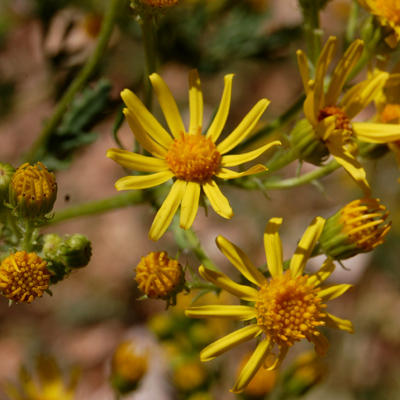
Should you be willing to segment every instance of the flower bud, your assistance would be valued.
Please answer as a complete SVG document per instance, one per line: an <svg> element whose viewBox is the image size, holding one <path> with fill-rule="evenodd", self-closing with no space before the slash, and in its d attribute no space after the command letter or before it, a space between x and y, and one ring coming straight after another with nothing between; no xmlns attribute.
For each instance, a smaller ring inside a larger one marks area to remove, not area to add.
<svg viewBox="0 0 400 400"><path fill-rule="evenodd" d="M379 199L369 198L363 198L352 202L341 209L335 214L327 219L322 232L319 242L325 254L334 259L340 260L349 258L361 253L369 252L377 246L385 241L384 239L391 227L391 223L384 224L390 212L385 212L386 208L379 203Z"/></svg>
<svg viewBox="0 0 400 400"><path fill-rule="evenodd" d="M2 205L4 201L8 202L9 192L9 185L11 178L15 171L15 169L12 165L8 164L0 163L0 206Z"/></svg>
<svg viewBox="0 0 400 400"><path fill-rule="evenodd" d="M18 168L12 177L9 188L9 201L15 212L19 217L36 220L44 218L47 214L51 212L57 195L57 186L54 174L49 172L42 163L38 162L39 163L32 166L26 163Z"/></svg>
<svg viewBox="0 0 400 400"><path fill-rule="evenodd" d="M72 269L81 268L86 266L89 262L92 254L91 243L89 239L85 235L79 234L75 234L68 237L59 247L59 254L61 258L65 263L66 266Z"/></svg>
<svg viewBox="0 0 400 400"><path fill-rule="evenodd" d="M180 392L190 393L199 389L203 387L207 381L208 375L207 371L204 366L200 361L196 359L197 360L183 360L176 365L173 372L173 381L174 385L178 390Z"/></svg>
<svg viewBox="0 0 400 400"><path fill-rule="evenodd" d="M143 347L132 341L125 341L120 343L114 353L111 364L111 375L110 379L112 387L121 394L125 394L134 391L138 386L141 380L147 371L148 365L148 351L143 349Z"/></svg>
<svg viewBox="0 0 400 400"><path fill-rule="evenodd" d="M0 267L0 287L4 296L15 302L24 302L31 303L37 297L42 297L44 291L48 288L50 279L50 272L46 269L47 263L34 252L28 253L25 251L19 251L11 254L2 261Z"/></svg>
<svg viewBox="0 0 400 400"><path fill-rule="evenodd" d="M60 246L62 242L62 238L57 234L46 234L43 238L43 253L46 259L51 259L52 261L56 259L58 257L59 249Z"/></svg>
<svg viewBox="0 0 400 400"><path fill-rule="evenodd" d="M297 154L298 159L308 162L315 165L321 165L329 156L329 150L321 139L319 139L315 133L314 129L307 119L302 119L294 127L291 134L291 141L292 147Z"/></svg>
<svg viewBox="0 0 400 400"><path fill-rule="evenodd" d="M170 300L176 296L176 294L183 290L185 282L183 270L178 261L168 256L167 252L150 252L146 257L142 257L135 270L136 272L136 281L140 290L150 298L158 298L166 300Z"/></svg>
<svg viewBox="0 0 400 400"><path fill-rule="evenodd" d="M314 352L308 352L299 356L284 374L282 387L285 397L301 397L325 378L328 372L328 368L324 363L322 357Z"/></svg>

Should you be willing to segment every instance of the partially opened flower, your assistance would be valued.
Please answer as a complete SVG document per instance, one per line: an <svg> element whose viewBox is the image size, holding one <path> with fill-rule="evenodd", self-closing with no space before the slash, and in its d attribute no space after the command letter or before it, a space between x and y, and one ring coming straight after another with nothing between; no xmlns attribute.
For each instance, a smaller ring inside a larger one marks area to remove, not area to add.
<svg viewBox="0 0 400 400"><path fill-rule="evenodd" d="M352 87L341 97L342 90L350 73L356 65L363 51L363 42L359 39L351 44L335 68L326 93L324 89L324 80L329 66L335 54L337 46L337 38L331 36L323 49L317 63L315 74L315 79L310 79L308 60L304 53L300 49L297 53L299 66L305 91L307 96L304 105L304 112L310 128L304 127L306 122L302 121L301 130L295 128L295 140L302 159L317 164L330 154L337 160L364 191L365 195L370 196L370 188L363 168L356 158L357 147L352 138L369 143L386 143L400 140L400 126L377 123L352 122L353 118L363 110L381 91L389 77L387 72L380 71ZM312 146L317 147L310 153ZM320 157L315 159L318 152Z"/></svg>
<svg viewBox="0 0 400 400"><path fill-rule="evenodd" d="M383 27L388 29L388 34L385 38L385 42L392 48L395 48L400 40L400 2L397 0L358 0L359 4L367 10L368 12L377 17L380 23Z"/></svg>
<svg viewBox="0 0 400 400"><path fill-rule="evenodd" d="M174 182L169 194L158 211L149 233L150 239L157 241L168 227L180 204L181 204L180 227L187 230L192 224L197 213L201 191L203 190L213 209L223 217L229 219L234 215L227 199L221 192L214 178L232 179L265 171L265 166L256 165L244 172L236 172L226 168L237 166L253 160L271 147L281 143L277 141L265 144L259 148L244 154L234 155L225 155L248 136L269 104L269 100L263 99L259 101L230 135L218 144L216 143L224 127L229 111L233 75L226 75L225 80L225 87L219 109L206 134L202 135L203 119L203 99L200 81L197 70L192 70L189 75L189 92L190 120L189 129L185 128L177 106L167 85L159 75L151 74L150 79L172 135L172 137L145 107L135 94L126 89L121 94L126 106L124 112L131 129L140 145L153 156L150 157L115 148L108 151L107 156L128 169L154 173L150 175L130 176L122 178L116 182L115 187L119 190L150 188L164 183L174 177Z"/></svg>
<svg viewBox="0 0 400 400"><path fill-rule="evenodd" d="M217 239L217 246L229 260L250 282L258 287L239 285L220 272L212 271L200 266L199 271L202 277L242 300L249 302L249 305L223 306L208 306L190 307L186 309L186 315L193 318L218 318L242 321L249 321L246 326L224 337L205 348L200 355L201 361L208 361L224 353L237 345L263 335L264 337L259 343L250 359L243 369L232 391L237 392L243 391L261 366L264 364L276 345L279 349L279 353L272 365L267 365L267 369L276 369L284 359L290 347L303 338L314 343L316 352L321 355L325 354L329 346L328 340L317 328L324 325L354 333L351 321L341 319L324 311L326 301L337 298L353 286L346 284L333 284L320 286L331 274L335 267L331 259L327 259L316 273L309 275L303 275L306 264L321 234L325 220L318 216L306 230L290 262L290 268L284 273L282 245L278 232L282 219L274 218L269 221L264 234L264 240L267 263L271 278L266 278L262 272L256 268L242 250L220 235Z"/></svg>

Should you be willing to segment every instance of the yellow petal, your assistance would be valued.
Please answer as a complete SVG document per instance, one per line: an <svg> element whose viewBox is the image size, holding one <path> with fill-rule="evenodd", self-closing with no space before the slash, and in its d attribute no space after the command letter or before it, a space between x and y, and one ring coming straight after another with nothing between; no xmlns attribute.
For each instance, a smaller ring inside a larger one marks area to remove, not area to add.
<svg viewBox="0 0 400 400"><path fill-rule="evenodd" d="M189 307L185 309L185 313L188 317L195 318L214 318L232 320L240 321L244 321L256 318L257 314L256 308L242 305L205 305L203 306L193 307Z"/></svg>
<svg viewBox="0 0 400 400"><path fill-rule="evenodd" d="M216 243L219 249L238 270L242 274L251 282L259 286L261 286L265 283L266 279L260 271L256 269L250 260L244 252L238 247L222 236L221 235L216 238Z"/></svg>
<svg viewBox="0 0 400 400"><path fill-rule="evenodd" d="M318 334L320 335L313 335L311 336L311 340L314 344L316 353L322 356L324 356L329 348L330 347L328 339L321 333Z"/></svg>
<svg viewBox="0 0 400 400"><path fill-rule="evenodd" d="M310 275L307 281L307 284L312 285L318 286L319 285L323 282L331 275L335 268L335 263L329 258L325 260L325 261L319 270L315 273Z"/></svg>
<svg viewBox="0 0 400 400"><path fill-rule="evenodd" d="M193 182L188 182L186 190L182 200L181 208L180 221L180 227L186 230L186 229L190 228L193 223L197 213L199 201L201 187L199 183Z"/></svg>
<svg viewBox="0 0 400 400"><path fill-rule="evenodd" d="M203 189L214 211L224 218L229 219L233 217L233 212L226 197L222 194L218 186L215 181L211 180L202 184Z"/></svg>
<svg viewBox="0 0 400 400"><path fill-rule="evenodd" d="M400 125L398 124L367 123L361 123L357 122L353 124L354 133L358 139L364 142L371 143L386 143L398 141L400 140Z"/></svg>
<svg viewBox="0 0 400 400"><path fill-rule="evenodd" d="M164 201L161 207L157 213L154 220L149 233L149 238L154 241L157 241L164 233L170 224L182 199L187 185L187 181L176 180L171 189L170 192Z"/></svg>
<svg viewBox="0 0 400 400"><path fill-rule="evenodd" d="M231 99L232 87L232 81L235 74L230 74L225 76L224 81L225 86L220 104L217 113L208 130L206 137L210 137L213 143L215 143L219 137L225 125L229 112Z"/></svg>
<svg viewBox="0 0 400 400"><path fill-rule="evenodd" d="M171 171L167 170L167 171L158 172L150 175L131 176L127 176L120 179L115 183L115 187L118 191L123 190L133 190L149 188L163 184L174 176Z"/></svg>
<svg viewBox="0 0 400 400"><path fill-rule="evenodd" d="M330 153L336 160L339 164L343 166L346 171L350 176L358 185L362 189L364 193L365 197L370 197L371 193L370 187L366 179L366 175L365 171L361 165L347 149L343 146L341 146L333 142L328 141L326 144Z"/></svg>
<svg viewBox="0 0 400 400"><path fill-rule="evenodd" d="M107 150L107 157L118 163L120 165L128 169L133 170L147 172L160 172L169 169L164 159L161 159L153 157L149 157L138 154L125 150L114 148Z"/></svg>
<svg viewBox="0 0 400 400"><path fill-rule="evenodd" d="M202 277L204 279L226 291L231 294L241 299L248 301L255 301L258 299L259 293L256 289L249 286L241 285L233 281L224 274L219 272L210 270L201 265L199 268L199 273Z"/></svg>
<svg viewBox="0 0 400 400"><path fill-rule="evenodd" d="M317 62L316 70L315 75L316 86L315 95L315 101L318 106L319 104L319 109L323 108L324 104L324 80L329 66L333 58L336 51L338 41L336 37L331 36L326 43L322 50Z"/></svg>
<svg viewBox="0 0 400 400"><path fill-rule="evenodd" d="M213 343L201 351L200 356L201 361L209 361L223 354L227 351L240 344L255 338L262 333L261 328L257 325L250 325L238 330L237 330Z"/></svg>
<svg viewBox="0 0 400 400"><path fill-rule="evenodd" d="M225 154L235 147L244 140L255 126L267 107L270 101L266 99L263 99L259 101L245 117L238 126L227 138L217 145L217 149L221 154Z"/></svg>
<svg viewBox="0 0 400 400"><path fill-rule="evenodd" d="M273 141L257 149L243 154L233 155L226 155L222 156L220 164L223 167L231 167L239 165L253 160L259 156L272 147L277 145L281 145L281 141Z"/></svg>
<svg viewBox="0 0 400 400"><path fill-rule="evenodd" d="M323 303L333 299L338 297L344 293L348 290L353 288L354 286L355 285L347 284L333 284L329 285L324 285L318 293L317 296L322 299Z"/></svg>
<svg viewBox="0 0 400 400"><path fill-rule="evenodd" d="M317 124L317 116L320 108L316 102L315 95L315 81L311 80L308 83L309 90L303 105L303 110L306 117L310 124L314 126Z"/></svg>
<svg viewBox="0 0 400 400"><path fill-rule="evenodd" d="M291 260L290 264L290 268L292 279L302 275L306 264L320 236L324 227L325 221L322 217L316 217L312 222L303 235Z"/></svg>
<svg viewBox="0 0 400 400"><path fill-rule="evenodd" d="M264 237L264 243L265 251L266 255L267 265L273 279L283 274L283 254L282 243L278 233L279 228L282 223L282 218L272 218L268 223L265 230Z"/></svg>
<svg viewBox="0 0 400 400"><path fill-rule="evenodd" d="M286 345L282 345L281 344L279 353L275 360L273 364L267 368L266 369L267 371L271 371L277 369L281 364L285 358L288 352L289 348L290 347Z"/></svg>
<svg viewBox="0 0 400 400"><path fill-rule="evenodd" d="M164 158L167 153L167 149L156 142L147 134L138 120L134 114L126 108L123 111L123 112L127 120L131 130L133 133L136 139L142 147L154 156L160 158Z"/></svg>
<svg viewBox="0 0 400 400"><path fill-rule="evenodd" d="M179 110L172 94L169 88L164 81L158 74L154 73L149 76L156 96L160 105L169 127L171 132L175 138L180 138L181 134L182 133L186 132Z"/></svg>
<svg viewBox="0 0 400 400"><path fill-rule="evenodd" d="M203 98L201 84L197 69L192 69L189 74L189 96L190 116L190 120L189 133L193 134L198 132L202 128L203 122Z"/></svg>
<svg viewBox="0 0 400 400"><path fill-rule="evenodd" d="M244 367L240 374L234 387L231 392L235 393L239 393L243 391L263 364L268 356L271 352L274 346L274 342L266 338L260 343L259 343L256 349L247 363Z"/></svg>
<svg viewBox="0 0 400 400"><path fill-rule="evenodd" d="M361 56L363 51L363 41L358 39L350 45L336 67L333 72L332 77L325 99L325 105L335 105L342 91L344 85L350 72L354 68Z"/></svg>
<svg viewBox="0 0 400 400"><path fill-rule="evenodd" d="M135 94L129 90L126 89L121 92L121 96L125 104L131 113L134 114L146 132L157 142L162 146L167 149L169 148L173 141L171 136L167 132L156 119L147 109Z"/></svg>
<svg viewBox="0 0 400 400"><path fill-rule="evenodd" d="M323 141L325 141L333 134L336 129L336 124L337 116L333 115L326 118L325 118L319 122L318 123L315 128L318 135Z"/></svg>
<svg viewBox="0 0 400 400"><path fill-rule="evenodd" d="M307 57L303 51L302 50L298 50L296 54L297 54L297 58L303 85L306 95L308 94L309 90L308 81L309 83L310 78L308 61Z"/></svg>
<svg viewBox="0 0 400 400"><path fill-rule="evenodd" d="M267 171L267 168L260 164L257 164L249 169L249 170L242 172L237 172L224 168L219 168L217 172L215 174L218 178L225 179L235 179L244 176L252 175L258 173Z"/></svg>
<svg viewBox="0 0 400 400"><path fill-rule="evenodd" d="M328 313L325 313L327 317L323 317L326 324L326 326L331 328L338 329L346 331L350 333L354 333L354 329L353 325L351 321L342 319Z"/></svg>

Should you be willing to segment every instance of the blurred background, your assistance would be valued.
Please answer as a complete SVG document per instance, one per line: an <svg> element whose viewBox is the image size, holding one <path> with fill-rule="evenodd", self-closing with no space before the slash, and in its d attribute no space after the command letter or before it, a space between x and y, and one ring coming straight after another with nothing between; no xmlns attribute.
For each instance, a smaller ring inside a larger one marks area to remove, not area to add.
<svg viewBox="0 0 400 400"><path fill-rule="evenodd" d="M186 322L181 309L190 299L179 294L178 307L165 311L165 302L156 300L138 301L140 295L134 281L134 266L150 251L168 251L170 256L177 256L179 249L169 231L155 244L147 238L155 212L147 203L48 225L42 233L86 234L92 242L93 254L90 264L53 288L53 297L46 295L30 304L9 305L6 298L0 299L0 382L17 382L21 364L33 370L35 358L41 354L55 356L67 379L70 368L77 366L81 371L76 400L114 399L109 383L111 357L118 343L131 338L150 349L149 370L141 387L126 398L161 399L187 398L198 391L208 392L209 398L230 399L237 397L228 391L234 384L238 360L255 347L253 342L243 345L216 360L198 366L197 351L235 327L206 321ZM295 55L297 49L304 48L301 31L302 17L296 1L265 0L211 1L183 0L158 20L159 73L169 85L184 118L188 120L188 71L198 67L203 87L206 119L210 119L220 100L224 74L235 73L231 107L225 132L231 132L260 98L272 100L260 123L266 125L287 110L303 91ZM386 242L372 253L358 256L345 262L349 272L338 266L330 281L355 283L355 289L329 304L329 312L354 322L355 334L325 331L331 342L331 349L323 360L321 382L305 394L305 399L400 399L400 344L399 199L398 166L393 155L389 154L380 160L362 161L375 196L388 208L393 225ZM0 161L19 166L60 97L87 60L94 47L108 1L40 0L1 0L0 8ZM73 146L54 156L45 155L44 163L56 174L59 189L55 212L75 205L116 195L114 183L126 173L113 161L105 157L107 149L116 146L112 131L121 106L120 91L128 87L141 97L144 60L140 27L127 1L120 14L100 69L82 96L76 111L78 116L90 114L73 137ZM227 186L221 189L231 202L236 217L227 222L210 210L208 217L201 208L193 227L211 259L233 279L237 273L216 247L215 238L221 234L242 248L257 267L266 264L262 235L270 217L284 217L281 231L285 258L290 258L301 235L316 215L327 217L362 194L342 169L314 184L288 190L268 191L268 198L258 190L250 192ZM332 0L321 14L324 40L330 35L343 36L351 6L348 0ZM299 343L292 349L277 375L277 381L282 378L297 356L313 347L308 343ZM123 122L117 136L126 148L133 149L134 140L127 124ZM178 261L197 270L199 263L193 255L182 252ZM294 163L275 175L280 178L294 176L298 163ZM196 332L197 348L190 343L185 347L183 336L190 330ZM374 113L374 107L370 105L359 118L364 120ZM190 369L183 354L190 355L196 366ZM322 261L318 258L310 261L310 269L319 267ZM304 164L301 171L311 171L315 166ZM291 125L276 134L289 133ZM155 115L161 117L160 111L155 104Z"/></svg>

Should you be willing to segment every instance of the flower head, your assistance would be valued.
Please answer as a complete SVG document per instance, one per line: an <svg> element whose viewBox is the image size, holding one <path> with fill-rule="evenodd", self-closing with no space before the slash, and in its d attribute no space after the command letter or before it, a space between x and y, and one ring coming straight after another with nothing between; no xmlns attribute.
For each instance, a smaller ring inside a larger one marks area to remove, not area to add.
<svg viewBox="0 0 400 400"><path fill-rule="evenodd" d="M150 298L154 298L169 299L174 296L183 289L184 283L184 274L181 266L178 261L168 256L167 252L151 252L146 256L141 258L141 260L136 268L136 281L140 290Z"/></svg>
<svg viewBox="0 0 400 400"><path fill-rule="evenodd" d="M57 186L54 174L49 172L45 166L40 162L32 166L28 163L23 164L17 169L12 178L10 184L10 202L20 217L32 219L41 219L52 210L57 194Z"/></svg>
<svg viewBox="0 0 400 400"><path fill-rule="evenodd" d="M400 130L398 126L379 123L368 123L354 122L353 118L367 106L381 91L389 77L387 72L380 71L354 86L341 96L342 91L350 73L356 65L363 51L363 44L362 40L357 40L350 45L334 70L327 91L324 90L324 81L329 66L335 54L337 45L337 38L330 37L323 49L317 63L315 73L315 79L310 79L309 68L307 58L300 49L297 53L299 66L303 83L307 97L304 103L304 111L308 124L308 131L304 129L294 129L294 144L299 153L299 157L307 161L318 164L328 153L322 149L327 150L355 181L361 188L366 196L370 196L370 188L363 168L354 155L358 149L352 138L369 143L386 143L400 140ZM315 153L309 154L309 148L315 142L320 147L321 159L315 159ZM302 135L297 138L298 131ZM301 146L295 145L301 143Z"/></svg>
<svg viewBox="0 0 400 400"><path fill-rule="evenodd" d="M314 343L316 352L322 355L328 350L329 343L326 337L317 328L325 325L353 333L353 327L350 321L340 319L326 312L326 301L336 298L353 286L345 284L320 286L331 274L335 267L331 259L326 260L318 272L310 275L303 275L304 268L321 234L325 220L318 217L311 224L303 235L291 260L289 269L284 273L283 266L282 244L277 230L283 221L279 218L274 218L269 221L264 234L264 240L267 263L271 278L267 279L251 262L242 250L220 235L217 239L217 245L222 252L247 279L259 288L237 284L222 273L212 271L200 266L199 271L203 278L241 299L250 302L250 305L188 307L185 314L194 318L218 318L253 322L211 344L200 353L201 361L208 361L224 353L239 344L259 336L264 336L241 373L232 391L237 392L243 391L259 369L265 362L275 346L279 347L279 353L272 365L266 367L270 370L276 369L284 359L290 347L304 338Z"/></svg>
<svg viewBox="0 0 400 400"><path fill-rule="evenodd" d="M168 87L159 75L151 74L150 79L172 135L172 138L132 92L127 89L120 93L127 107L124 112L135 138L153 157L149 157L119 149L109 149L107 156L128 169L154 173L150 175L130 176L118 180L115 185L118 190L150 188L164 183L173 178L174 182L168 195L158 212L149 233L150 239L157 241L168 227L180 204L181 206L180 227L187 230L192 224L197 213L201 192L204 192L214 210L224 218L230 219L233 215L229 202L221 192L214 178L233 179L267 170L261 165L257 165L244 172L235 172L228 169L253 160L271 147L281 143L277 141L268 143L255 150L239 155L226 155L244 139L251 132L269 103L266 99L259 101L232 133L218 144L216 143L223 129L229 112L233 75L226 75L225 80L225 87L219 109L206 134L202 135L203 119L203 97L198 72L193 69L189 75L189 90L190 122L188 130L184 125L176 104Z"/></svg>
<svg viewBox="0 0 400 400"><path fill-rule="evenodd" d="M132 341L124 341L119 344L114 353L111 365L111 382L113 387L120 393L125 394L135 390L145 374L146 374L148 366L148 357L149 359L148 349L143 350L143 347Z"/></svg>
<svg viewBox="0 0 400 400"><path fill-rule="evenodd" d="M398 0L358 0L359 4L367 10L371 14L376 16L383 27L388 29L389 33L385 38L385 42L393 49L396 47L400 39L400 4Z"/></svg>
<svg viewBox="0 0 400 400"><path fill-rule="evenodd" d="M34 252L28 253L25 251L20 251L13 253L1 262L0 269L0 287L4 295L17 303L22 302L31 303L37 297L42 297L44 291L48 288L51 274L46 268L47 262L43 260Z"/></svg>
<svg viewBox="0 0 400 400"><path fill-rule="evenodd" d="M358 254L371 251L376 247L384 242L385 238L391 227L391 223L384 224L389 214L384 206L379 203L379 199L371 198L364 198L352 202L341 209L335 214L327 219L320 240L321 247L328 256L335 259L344 259L352 257Z"/></svg>

